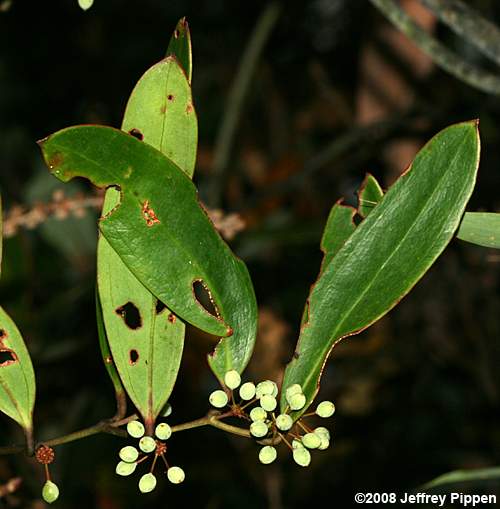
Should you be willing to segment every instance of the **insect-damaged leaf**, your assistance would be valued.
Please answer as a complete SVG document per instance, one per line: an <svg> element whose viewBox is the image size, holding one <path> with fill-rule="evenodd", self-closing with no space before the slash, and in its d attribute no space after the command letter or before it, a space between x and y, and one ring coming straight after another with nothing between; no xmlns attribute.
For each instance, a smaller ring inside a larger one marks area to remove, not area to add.
<svg viewBox="0 0 500 509"><path fill-rule="evenodd" d="M466 213L464 216L457 234L458 239L486 247L495 248L500 248L500 213L477 213Z"/></svg>
<svg viewBox="0 0 500 509"><path fill-rule="evenodd" d="M474 186L479 158L479 141L476 122L468 122L449 127L438 134L418 153L410 169L398 179L368 216L355 230L325 269L313 287L309 296L309 320L303 325L294 357L286 369L282 394L291 385L297 383L301 385L307 398L307 407L315 397L323 367L332 347L342 338L360 332L384 315L414 286L443 250L453 236ZM286 406L286 400L281 400L282 411Z"/></svg>
<svg viewBox="0 0 500 509"><path fill-rule="evenodd" d="M175 56L185 72L189 82L191 84L192 76L192 49L190 31L186 18L180 19L170 40L167 52L167 56L171 55Z"/></svg>
<svg viewBox="0 0 500 509"><path fill-rule="evenodd" d="M242 261L236 258L214 228L198 201L195 187L186 175L174 163L152 147L120 131L111 128L94 126L81 126L61 130L40 143L49 168L56 176L65 182L76 176L88 177L97 187L120 186L121 204L101 220L100 228L107 240L132 272L152 293L184 319L209 333L231 337L220 342L210 360L211 367L220 379L229 368L242 371L247 363L255 342L257 312L254 292L248 272ZM200 279L209 290L220 317L209 314L194 297L193 284Z"/></svg>
<svg viewBox="0 0 500 509"><path fill-rule="evenodd" d="M34 371L28 351L21 335L15 324L5 311L0 306L0 410L18 423L24 428L27 438L31 437L32 431L32 418L36 392ZM1 263L2 235L1 218L0 212L0 265Z"/></svg>
<svg viewBox="0 0 500 509"><path fill-rule="evenodd" d="M112 371L116 365L129 395L146 422L153 422L171 394L178 372L182 355L185 324L166 308L161 313L157 313L157 299L130 271L105 238L100 236L98 250L98 284L108 340L112 353L113 364L104 354L107 369ZM174 58L170 57L150 68L137 83L129 99L122 126L122 130L153 146L169 156L189 176L193 174L197 147L197 120L192 104L191 89L184 73ZM115 189L109 189L106 194L103 216L119 204L119 192ZM111 376L118 396L117 376L111 371Z"/></svg>

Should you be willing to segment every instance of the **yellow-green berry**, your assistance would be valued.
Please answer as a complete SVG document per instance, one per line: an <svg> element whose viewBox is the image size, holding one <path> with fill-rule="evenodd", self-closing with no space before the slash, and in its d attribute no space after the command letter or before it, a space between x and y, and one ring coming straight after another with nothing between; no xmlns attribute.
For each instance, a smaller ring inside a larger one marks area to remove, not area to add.
<svg viewBox="0 0 500 509"><path fill-rule="evenodd" d="M292 447L294 450L300 448L304 448L304 446L302 442L300 440L294 439L292 442Z"/></svg>
<svg viewBox="0 0 500 509"><path fill-rule="evenodd" d="M306 433L302 438L302 444L309 449L314 449L318 448L321 444L321 439L317 434L313 433Z"/></svg>
<svg viewBox="0 0 500 509"><path fill-rule="evenodd" d="M286 414L281 414L276 417L276 425L278 429L282 431L286 431L290 430L293 424L293 420L290 415Z"/></svg>
<svg viewBox="0 0 500 509"><path fill-rule="evenodd" d="M256 398L260 398L265 395L271 395L275 397L277 396L278 390L277 386L273 381L269 380L266 380L259 383L256 388Z"/></svg>
<svg viewBox="0 0 500 509"><path fill-rule="evenodd" d="M321 440L320 447L319 445L318 450L325 450L328 448L330 444L330 440L323 435L320 436L320 442Z"/></svg>
<svg viewBox="0 0 500 509"><path fill-rule="evenodd" d="M265 464L269 464L273 462L274 462L277 457L277 449L272 446L265 446L260 450L259 455L259 459L261 463Z"/></svg>
<svg viewBox="0 0 500 509"><path fill-rule="evenodd" d="M254 407L250 412L249 416L252 421L265 421L267 417L267 412L261 407Z"/></svg>
<svg viewBox="0 0 500 509"><path fill-rule="evenodd" d="M252 399L255 397L256 391L255 385L251 382L245 382L240 388L239 392L240 396L242 399L247 401Z"/></svg>
<svg viewBox="0 0 500 509"><path fill-rule="evenodd" d="M290 398L296 394L302 394L302 389L300 385L298 384L292 384L291 386L286 389L286 393L285 394L287 402L289 402Z"/></svg>
<svg viewBox="0 0 500 509"><path fill-rule="evenodd" d="M165 440L169 439L172 434L171 426L166 423L161 423L156 426L155 430L155 434L157 438L161 440Z"/></svg>
<svg viewBox="0 0 500 509"><path fill-rule="evenodd" d="M318 427L314 429L314 433L320 436L320 437L323 436L329 440L330 438L330 433L328 429L324 427Z"/></svg>
<svg viewBox="0 0 500 509"><path fill-rule="evenodd" d="M310 452L305 448L301 447L299 447L293 450L293 458L296 463L301 466L306 467L310 464L311 458Z"/></svg>
<svg viewBox="0 0 500 509"><path fill-rule="evenodd" d="M174 484L178 484L183 482L185 478L185 473L182 468L181 468L177 466L174 466L169 468L167 472L167 476L170 482Z"/></svg>
<svg viewBox="0 0 500 509"><path fill-rule="evenodd" d="M91 8L93 4L94 0L78 0L79 7L83 10L85 11Z"/></svg>
<svg viewBox="0 0 500 509"><path fill-rule="evenodd" d="M144 435L145 431L145 427L144 426L141 422L136 420L137 421L132 421L127 424L127 430L128 434L134 438L140 438Z"/></svg>
<svg viewBox="0 0 500 509"><path fill-rule="evenodd" d="M235 370L231 370L225 373L224 380L225 384L229 389L233 390L240 386L241 380L240 374Z"/></svg>
<svg viewBox="0 0 500 509"><path fill-rule="evenodd" d="M277 402L275 397L269 394L265 394L267 395L263 395L260 399L260 405L265 411L270 412L274 411L277 405Z"/></svg>
<svg viewBox="0 0 500 509"><path fill-rule="evenodd" d="M143 475L140 479L139 484L139 490L143 493L148 493L154 490L156 486L157 482L156 478L153 473L148 473Z"/></svg>
<svg viewBox="0 0 500 509"><path fill-rule="evenodd" d="M330 417L334 414L335 410L335 408L334 404L330 401L323 401L317 406L316 410L316 414L322 418L326 418Z"/></svg>
<svg viewBox="0 0 500 509"><path fill-rule="evenodd" d="M156 448L156 442L153 437L147 436L145 436L140 439L139 444L139 448L145 453L149 453L153 452Z"/></svg>
<svg viewBox="0 0 500 509"><path fill-rule="evenodd" d="M118 475L123 476L127 476L132 474L135 470L137 466L137 463L129 463L124 461L120 461L117 465L115 470Z"/></svg>
<svg viewBox="0 0 500 509"><path fill-rule="evenodd" d="M304 394L300 393L298 393L291 396L291 397L288 401L289 405L292 410L300 410L304 407L306 402L306 398Z"/></svg>
<svg viewBox="0 0 500 509"><path fill-rule="evenodd" d="M59 489L57 485L51 481L47 480L44 485L42 491L42 496L45 501L50 504L51 504L57 500L59 496Z"/></svg>
<svg viewBox="0 0 500 509"><path fill-rule="evenodd" d="M124 446L119 452L119 456L121 460L128 463L132 463L136 461L138 459L139 453L137 449L135 447L131 446Z"/></svg>
<svg viewBox="0 0 500 509"><path fill-rule="evenodd" d="M268 431L268 427L266 423L262 421L254 421L250 426L250 432L253 436L257 438L261 438L267 435Z"/></svg>
<svg viewBox="0 0 500 509"><path fill-rule="evenodd" d="M216 408L222 408L226 406L228 402L228 397L226 393L222 390L215 390L210 394L209 399L210 404Z"/></svg>

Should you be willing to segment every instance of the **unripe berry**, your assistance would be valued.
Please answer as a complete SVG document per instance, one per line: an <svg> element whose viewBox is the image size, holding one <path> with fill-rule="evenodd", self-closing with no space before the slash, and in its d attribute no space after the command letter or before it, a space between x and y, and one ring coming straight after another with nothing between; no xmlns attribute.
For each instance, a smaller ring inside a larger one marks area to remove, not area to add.
<svg viewBox="0 0 500 509"><path fill-rule="evenodd" d="M320 447L319 445L318 450L325 450L329 447L330 443L330 440L323 435L320 436L320 442L321 440Z"/></svg>
<svg viewBox="0 0 500 509"><path fill-rule="evenodd" d="M274 411L277 405L277 403L276 398L269 394L265 394L267 395L263 395L260 399L260 404L263 409L268 412L270 412Z"/></svg>
<svg viewBox="0 0 500 509"><path fill-rule="evenodd" d="M253 436L257 438L261 438L267 435L268 431L268 426L262 421L254 421L250 426L250 432Z"/></svg>
<svg viewBox="0 0 500 509"><path fill-rule="evenodd" d="M156 478L153 473L148 473L143 475L140 479L139 484L139 490L143 493L147 493L152 491L155 489L157 482Z"/></svg>
<svg viewBox="0 0 500 509"><path fill-rule="evenodd" d="M317 406L316 413L317 415L323 418L327 418L332 416L335 412L335 408L334 404L330 401L323 401Z"/></svg>
<svg viewBox="0 0 500 509"><path fill-rule="evenodd" d="M265 421L267 417L267 412L261 407L256 407L251 410L249 415L251 420L254 421Z"/></svg>
<svg viewBox="0 0 500 509"><path fill-rule="evenodd" d="M178 484L183 482L185 478L185 473L182 468L181 468L177 466L174 466L169 468L167 472L167 476L170 482L174 484Z"/></svg>
<svg viewBox="0 0 500 509"><path fill-rule="evenodd" d="M297 447L299 448L294 449L293 454L293 458L296 463L301 466L305 467L309 465L311 460L311 456L309 451L305 448Z"/></svg>
<svg viewBox="0 0 500 509"><path fill-rule="evenodd" d="M278 393L278 389L276 384L272 381L270 380L266 380L259 383L256 388L256 398L260 398L265 395L271 395L275 397L276 397Z"/></svg>
<svg viewBox="0 0 500 509"><path fill-rule="evenodd" d="M132 474L135 470L137 466L137 463L129 463L124 461L120 461L117 465L115 470L118 475L123 476L127 476Z"/></svg>
<svg viewBox="0 0 500 509"><path fill-rule="evenodd" d="M156 448L156 442L152 437L148 436L145 436L140 439L139 444L139 448L145 453L149 453L153 452Z"/></svg>
<svg viewBox="0 0 500 509"><path fill-rule="evenodd" d="M287 414L280 414L276 419L276 425L278 429L282 431L286 431L290 430L293 424L293 419Z"/></svg>
<svg viewBox="0 0 500 509"><path fill-rule="evenodd" d="M277 450L272 446L265 446L260 450L259 455L259 459L261 463L265 464L269 464L275 461L277 457Z"/></svg>
<svg viewBox="0 0 500 509"><path fill-rule="evenodd" d="M155 433L156 437L161 440L165 440L169 439L172 434L172 430L170 426L166 423L161 423L156 426Z"/></svg>
<svg viewBox="0 0 500 509"><path fill-rule="evenodd" d="M292 385L286 389L286 394L285 392L287 402L289 402L289 400L293 395L298 394L302 394L302 389L300 385L298 384L294 384Z"/></svg>
<svg viewBox="0 0 500 509"><path fill-rule="evenodd" d="M131 446L124 446L119 452L119 456L121 460L128 463L132 463L136 461L138 459L139 453L137 449L135 447Z"/></svg>
<svg viewBox="0 0 500 509"><path fill-rule="evenodd" d="M45 501L50 504L51 504L57 500L59 496L59 489L57 485L51 481L47 480L44 485L42 491L42 496Z"/></svg>
<svg viewBox="0 0 500 509"><path fill-rule="evenodd" d="M330 438L330 433L328 429L324 427L318 427L314 429L314 433L320 436L320 437L323 436L329 440Z"/></svg>
<svg viewBox="0 0 500 509"><path fill-rule="evenodd" d="M321 444L321 439L317 434L313 433L307 433L302 437L302 441L305 447L309 449L314 449L318 448Z"/></svg>
<svg viewBox="0 0 500 509"><path fill-rule="evenodd" d="M288 401L289 404L291 409L297 411L295 410L300 410L304 407L306 402L306 398L304 394L300 393L298 393L291 396L291 397Z"/></svg>
<svg viewBox="0 0 500 509"><path fill-rule="evenodd" d="M228 401L228 397L226 393L222 390L215 390L210 394L209 399L210 404L216 408L222 408L227 405Z"/></svg>
<svg viewBox="0 0 500 509"><path fill-rule="evenodd" d="M304 448L304 446L302 442L300 440L294 439L292 442L292 447L294 450L300 448Z"/></svg>
<svg viewBox="0 0 500 509"><path fill-rule="evenodd" d="M256 393L256 389L254 384L251 382L245 382L240 388L239 392L240 396L242 399L247 401L253 399Z"/></svg>
<svg viewBox="0 0 500 509"><path fill-rule="evenodd" d="M140 438L144 435L145 431L144 425L140 422L136 420L137 421L132 421L127 424L127 430L128 434L134 438Z"/></svg>
<svg viewBox="0 0 500 509"><path fill-rule="evenodd" d="M228 388L233 390L240 386L241 380L240 374L235 370L231 370L227 372L226 373L224 379L225 384Z"/></svg>

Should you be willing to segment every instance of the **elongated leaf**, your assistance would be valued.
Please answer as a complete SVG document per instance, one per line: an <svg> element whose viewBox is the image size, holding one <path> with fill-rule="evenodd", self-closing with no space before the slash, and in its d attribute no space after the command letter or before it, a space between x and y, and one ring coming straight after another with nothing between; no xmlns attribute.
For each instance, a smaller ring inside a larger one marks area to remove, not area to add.
<svg viewBox="0 0 500 509"><path fill-rule="evenodd" d="M115 129L95 126L81 126L62 130L40 142L47 164L56 177L66 182L77 175L89 178L97 187L120 186L121 204L100 220L100 228L107 240L136 277L158 298L184 319L209 333L232 336L229 340L222 340L210 360L210 365L220 379L227 369L244 370L252 350L256 332L256 303L252 285L245 264L235 257L214 228L198 201L195 187L186 175L175 164L152 147ZM219 316L213 316L203 308L194 296L193 285L201 280L210 292Z"/></svg>
<svg viewBox="0 0 500 509"><path fill-rule="evenodd" d="M371 174L367 173L358 193L358 214L364 218L368 215L383 197L383 190L375 178Z"/></svg>
<svg viewBox="0 0 500 509"><path fill-rule="evenodd" d="M167 51L167 56L171 55L175 56L185 72L187 76L189 83L191 83L192 77L192 49L190 31L186 18L182 18L178 23L169 43Z"/></svg>
<svg viewBox="0 0 500 509"><path fill-rule="evenodd" d="M410 169L396 182L345 243L314 285L309 298L309 321L303 325L294 357L286 369L282 393L293 383L301 384L309 405L315 397L323 367L333 346L342 338L360 332L389 311L414 286L443 250L453 236L475 183L479 157L479 141L476 122L468 122L449 127L438 134L418 153ZM286 400L281 398L282 411L286 406Z"/></svg>
<svg viewBox="0 0 500 509"><path fill-rule="evenodd" d="M428 490L434 488L445 486L451 484L455 484L467 482L475 482L491 480L500 480L500 467L492 467L490 468L467 470L458 470L446 473L430 481L419 488L421 490Z"/></svg>
<svg viewBox="0 0 500 509"><path fill-rule="evenodd" d="M487 247L500 249L500 213L466 213L460 225L457 235L459 239L482 246Z"/></svg>

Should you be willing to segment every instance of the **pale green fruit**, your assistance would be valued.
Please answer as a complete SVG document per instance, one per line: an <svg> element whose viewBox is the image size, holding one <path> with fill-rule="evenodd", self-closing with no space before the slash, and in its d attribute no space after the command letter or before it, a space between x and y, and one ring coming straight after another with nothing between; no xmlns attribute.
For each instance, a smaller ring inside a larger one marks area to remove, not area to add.
<svg viewBox="0 0 500 509"><path fill-rule="evenodd" d="M251 410L249 415L251 420L254 421L265 421L267 417L267 412L261 407L256 407Z"/></svg>
<svg viewBox="0 0 500 509"><path fill-rule="evenodd" d="M145 436L140 439L139 444L139 448L145 453L149 453L153 452L156 448L156 442L153 438L149 436Z"/></svg>
<svg viewBox="0 0 500 509"><path fill-rule="evenodd" d="M292 447L294 450L300 448L304 448L304 446L302 442L300 440L294 439L292 442Z"/></svg>
<svg viewBox="0 0 500 509"><path fill-rule="evenodd" d="M267 395L263 395L260 399L260 405L265 411L270 412L274 411L277 405L277 403L276 398L269 394L265 394Z"/></svg>
<svg viewBox="0 0 500 509"><path fill-rule="evenodd" d="M254 421L250 426L250 432L254 437L261 438L267 435L268 431L268 426L262 421Z"/></svg>
<svg viewBox="0 0 500 509"><path fill-rule="evenodd" d="M300 385L298 384L294 384L292 385L286 389L286 399L288 403L290 399L290 398L296 394L302 394L302 389Z"/></svg>
<svg viewBox="0 0 500 509"><path fill-rule="evenodd" d="M277 449L272 446L265 446L260 450L259 455L259 459L261 463L265 464L269 464L275 461L277 457Z"/></svg>
<svg viewBox="0 0 500 509"><path fill-rule="evenodd" d="M81 9L85 11L91 8L93 4L94 0L78 0L78 3Z"/></svg>
<svg viewBox="0 0 500 509"><path fill-rule="evenodd" d="M169 439L172 434L172 430L170 426L166 423L161 423L156 426L155 430L155 434L157 438L161 440L165 440Z"/></svg>
<svg viewBox="0 0 500 509"><path fill-rule="evenodd" d="M231 370L225 373L224 380L225 384L228 388L233 390L240 386L241 380L240 374L235 370Z"/></svg>
<svg viewBox="0 0 500 509"><path fill-rule="evenodd" d="M280 414L276 419L276 425L278 429L282 431L286 431L290 430L293 424L293 419L287 414Z"/></svg>
<svg viewBox="0 0 500 509"><path fill-rule="evenodd" d="M300 410L304 407L306 402L306 398L304 394L298 393L291 396L290 400L288 400L289 405L292 410Z"/></svg>
<svg viewBox="0 0 500 509"><path fill-rule="evenodd" d="M247 401L252 399L255 397L256 391L255 385L251 382L245 382L240 388L239 392L240 396L242 399Z"/></svg>
<svg viewBox="0 0 500 509"><path fill-rule="evenodd" d="M140 479L139 484L139 490L143 493L148 493L154 490L156 486L157 482L156 478L153 473L148 473L143 475Z"/></svg>
<svg viewBox="0 0 500 509"><path fill-rule="evenodd" d="M300 447L293 450L293 458L296 463L301 466L306 467L310 464L311 458L310 452L305 448L301 447Z"/></svg>
<svg viewBox="0 0 500 509"><path fill-rule="evenodd" d="M323 401L317 406L316 410L316 414L322 418L326 418L330 417L334 414L335 410L335 408L334 404L330 401Z"/></svg>
<svg viewBox="0 0 500 509"><path fill-rule="evenodd" d="M170 403L167 403L163 408L161 412L160 411L160 416L165 418L170 416L172 413L172 407Z"/></svg>
<svg viewBox="0 0 500 509"><path fill-rule="evenodd" d="M42 491L42 496L45 501L50 504L51 504L57 500L59 496L59 489L57 485L51 481L47 480L44 485Z"/></svg>
<svg viewBox="0 0 500 509"><path fill-rule="evenodd" d="M302 438L302 444L309 449L314 449L318 448L321 444L321 439L317 434L313 433L306 433Z"/></svg>
<svg viewBox="0 0 500 509"><path fill-rule="evenodd" d="M325 450L329 447L330 443L330 440L323 435L320 436L320 442L321 440L320 447L319 445L318 450Z"/></svg>
<svg viewBox="0 0 500 509"><path fill-rule="evenodd" d="M329 440L330 438L330 433L328 429L324 427L318 427L314 429L314 433L321 437L322 436Z"/></svg>
<svg viewBox="0 0 500 509"><path fill-rule="evenodd" d="M222 390L215 390L210 394L209 399L210 404L216 408L222 408L226 406L228 402L228 397L226 393Z"/></svg>
<svg viewBox="0 0 500 509"><path fill-rule="evenodd" d="M136 461L138 459L139 453L137 449L135 447L131 446L124 446L119 452L119 456L121 460L128 463L132 463Z"/></svg>
<svg viewBox="0 0 500 509"><path fill-rule="evenodd" d="M115 470L118 475L123 476L127 476L132 474L135 470L137 466L137 463L129 463L124 461L120 461L117 465Z"/></svg>
<svg viewBox="0 0 500 509"><path fill-rule="evenodd" d="M276 384L272 381L270 380L266 380L259 383L256 388L256 398L260 398L265 395L271 395L275 397L276 397L278 393L278 389Z"/></svg>
<svg viewBox="0 0 500 509"><path fill-rule="evenodd" d="M134 438L140 438L144 435L145 431L145 427L144 426L141 422L136 420L137 421L132 421L127 424L127 430L128 434Z"/></svg>
<svg viewBox="0 0 500 509"><path fill-rule="evenodd" d="M185 478L185 473L182 468L181 468L177 466L174 466L169 468L167 472L167 476L170 482L174 484L178 484L183 482Z"/></svg>

